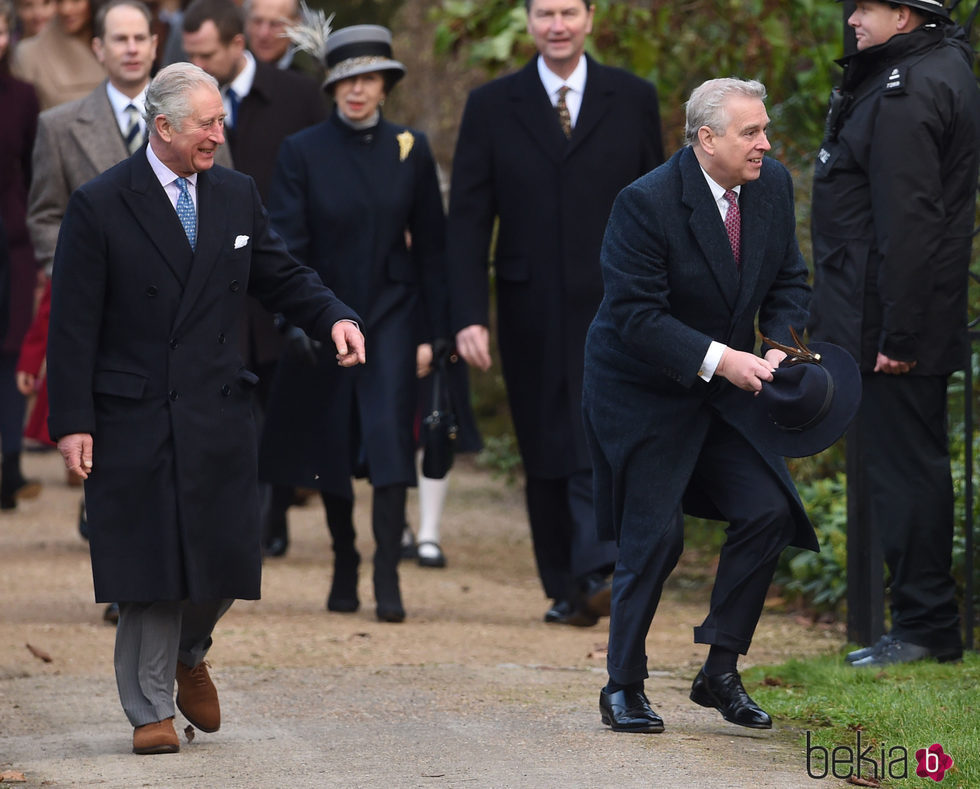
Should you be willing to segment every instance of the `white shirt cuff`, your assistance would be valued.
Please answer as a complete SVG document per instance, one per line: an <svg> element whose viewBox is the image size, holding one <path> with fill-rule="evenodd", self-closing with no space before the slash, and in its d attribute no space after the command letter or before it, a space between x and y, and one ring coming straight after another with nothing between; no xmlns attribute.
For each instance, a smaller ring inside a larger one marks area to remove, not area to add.
<svg viewBox="0 0 980 789"><path fill-rule="evenodd" d="M711 380L721 359L723 353L728 346L712 340L701 364L698 374L700 378L707 382Z"/></svg>

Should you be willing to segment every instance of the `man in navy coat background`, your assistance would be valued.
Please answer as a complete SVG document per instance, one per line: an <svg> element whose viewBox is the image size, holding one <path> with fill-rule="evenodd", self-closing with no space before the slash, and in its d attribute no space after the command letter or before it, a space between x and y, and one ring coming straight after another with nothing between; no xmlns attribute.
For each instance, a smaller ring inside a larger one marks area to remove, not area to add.
<svg viewBox="0 0 980 789"><path fill-rule="evenodd" d="M700 705L718 708L727 721L755 728L770 728L771 718L746 695L737 671L737 657L748 650L780 552L789 544L817 550L816 540L783 459L761 445L758 434L748 427L745 392L759 392L785 354L773 347L762 357L755 354L755 327L779 344L793 345L791 328L801 334L808 315L807 270L796 241L792 178L783 166L764 156L770 148L764 86L757 82L711 80L694 91L687 105L686 146L663 165L626 188L615 201L603 244L601 262L606 293L587 337L583 404L595 471L597 523L601 534L618 539L619 556L613 581L607 666L610 680L599 696L602 721L617 731L662 732L663 720L651 709L642 687L647 674L645 642L664 583L683 549L683 512L728 522L707 617L694 633L695 642L710 645L707 661L695 681L690 698Z"/></svg>
<svg viewBox="0 0 980 789"><path fill-rule="evenodd" d="M584 626L595 624L599 614L608 614L609 574L617 556L613 542L596 539L592 502L591 466L581 418L584 335L603 295L598 259L603 231L618 190L663 162L658 100L654 85L624 71L604 66L584 54L586 37L592 30L594 7L586 0L527 0L528 29L540 54L519 71L472 91L463 114L453 165L447 243L451 297L451 320L460 353L469 364L486 371L490 365L488 259L495 220L499 220L495 257L498 338L509 402L526 476L526 498L537 566L546 595L555 601L544 621Z"/></svg>
<svg viewBox="0 0 980 789"><path fill-rule="evenodd" d="M213 164L216 149L223 143L224 106L215 79L193 65L179 62L161 71L146 91L149 145L76 191L68 204L55 257L48 356L50 403L49 427L69 468L85 478L96 599L121 604L114 661L121 703L134 728L133 749L135 753L170 753L180 749L174 727L173 684L177 680L177 706L191 723L209 733L221 726L218 698L204 661L215 623L236 598L259 598L261 562L255 427L249 402L258 377L244 366L238 342L248 293L319 340L335 344L342 367L364 362L364 345L356 314L337 299L313 271L296 262L270 227L252 178Z"/></svg>

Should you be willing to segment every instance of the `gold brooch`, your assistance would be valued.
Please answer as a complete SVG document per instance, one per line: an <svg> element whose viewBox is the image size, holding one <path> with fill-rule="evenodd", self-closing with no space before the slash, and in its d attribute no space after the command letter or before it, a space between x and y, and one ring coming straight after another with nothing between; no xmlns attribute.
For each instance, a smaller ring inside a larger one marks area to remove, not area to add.
<svg viewBox="0 0 980 789"><path fill-rule="evenodd" d="M406 130L397 135L397 140L399 144L399 160L404 161L412 150L414 143L414 136L411 132Z"/></svg>

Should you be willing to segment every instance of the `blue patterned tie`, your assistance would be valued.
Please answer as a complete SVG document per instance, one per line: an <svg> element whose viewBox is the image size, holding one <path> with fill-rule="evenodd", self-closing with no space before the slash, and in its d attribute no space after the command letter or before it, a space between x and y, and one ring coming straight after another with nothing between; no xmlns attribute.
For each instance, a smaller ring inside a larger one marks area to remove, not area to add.
<svg viewBox="0 0 980 789"><path fill-rule="evenodd" d="M176 212L185 231L192 250L196 249L196 236L197 232L196 213L194 205L188 190L188 182L186 178L178 177L176 182L180 191L180 194L176 204Z"/></svg>

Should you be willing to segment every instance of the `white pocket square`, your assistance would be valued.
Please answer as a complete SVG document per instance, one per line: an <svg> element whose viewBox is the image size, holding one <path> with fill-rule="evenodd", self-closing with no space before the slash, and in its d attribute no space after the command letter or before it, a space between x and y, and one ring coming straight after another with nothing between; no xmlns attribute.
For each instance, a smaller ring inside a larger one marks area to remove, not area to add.
<svg viewBox="0 0 980 789"><path fill-rule="evenodd" d="M247 245L249 240L249 236L245 235L238 235L235 240L234 244L234 248L239 249Z"/></svg>

